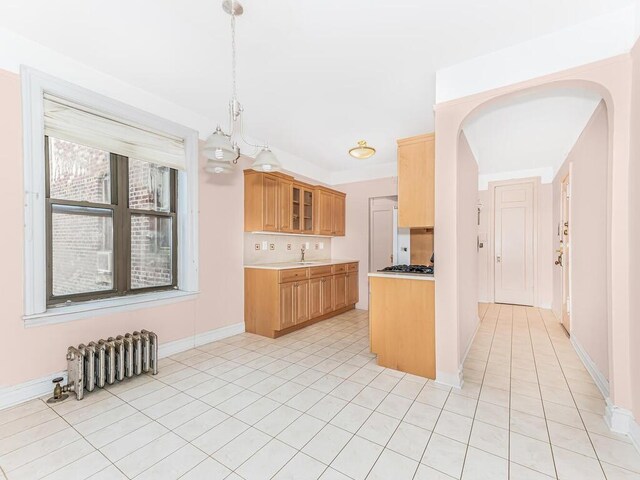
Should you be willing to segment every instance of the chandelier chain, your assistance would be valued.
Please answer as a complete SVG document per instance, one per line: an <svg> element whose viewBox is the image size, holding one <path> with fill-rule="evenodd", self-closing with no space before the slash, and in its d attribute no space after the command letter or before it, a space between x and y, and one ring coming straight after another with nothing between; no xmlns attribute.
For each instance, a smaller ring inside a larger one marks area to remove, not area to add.
<svg viewBox="0 0 640 480"><path fill-rule="evenodd" d="M232 39L231 43L232 51L232 101L234 102L233 109L236 110L237 96L236 67L236 27L236 21L234 11L234 2L235 1L231 0L231 33Z"/></svg>

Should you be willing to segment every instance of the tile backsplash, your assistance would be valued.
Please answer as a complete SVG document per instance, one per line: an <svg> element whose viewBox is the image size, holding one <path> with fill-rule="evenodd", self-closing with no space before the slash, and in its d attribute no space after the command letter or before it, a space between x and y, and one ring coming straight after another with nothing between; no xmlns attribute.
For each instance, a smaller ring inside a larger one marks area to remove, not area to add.
<svg viewBox="0 0 640 480"><path fill-rule="evenodd" d="M308 243L309 247L305 253L305 260L324 260L331 259L331 238L325 237L302 236L288 235L279 235L244 233L244 264L247 265L296 261L300 260L302 244ZM267 250L262 250L263 242L267 242Z"/></svg>

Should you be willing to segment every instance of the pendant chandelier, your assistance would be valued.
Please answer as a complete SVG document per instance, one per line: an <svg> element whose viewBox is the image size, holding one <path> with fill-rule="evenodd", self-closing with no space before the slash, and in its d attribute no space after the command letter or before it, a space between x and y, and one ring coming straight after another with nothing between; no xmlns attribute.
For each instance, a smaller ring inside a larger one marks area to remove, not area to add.
<svg viewBox="0 0 640 480"><path fill-rule="evenodd" d="M220 174L231 173L241 154L239 141L254 148L255 159L251 168L258 171L267 172L277 171L281 169L279 161L267 145L255 145L245 139L243 128L243 107L237 98L236 75L236 50L235 31L236 17L243 14L243 6L236 0L224 0L221 7L231 18L232 81L232 95L229 105L229 129L227 134L218 124L216 129L209 137L205 143L203 151L208 160L205 169L209 173Z"/></svg>

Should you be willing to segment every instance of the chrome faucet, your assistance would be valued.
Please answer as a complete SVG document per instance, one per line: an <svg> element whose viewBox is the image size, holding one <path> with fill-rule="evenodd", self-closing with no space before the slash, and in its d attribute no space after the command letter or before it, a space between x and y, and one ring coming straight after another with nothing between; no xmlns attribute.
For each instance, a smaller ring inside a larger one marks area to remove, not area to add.
<svg viewBox="0 0 640 480"><path fill-rule="evenodd" d="M304 262L305 260L305 248L304 244L301 248L301 262Z"/></svg>

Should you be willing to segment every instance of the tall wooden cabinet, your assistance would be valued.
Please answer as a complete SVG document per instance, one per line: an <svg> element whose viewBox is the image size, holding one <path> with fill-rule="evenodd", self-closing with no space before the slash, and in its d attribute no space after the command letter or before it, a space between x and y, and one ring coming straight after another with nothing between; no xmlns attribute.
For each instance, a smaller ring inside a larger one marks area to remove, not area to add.
<svg viewBox="0 0 640 480"><path fill-rule="evenodd" d="M345 194L322 187L316 187L316 194L317 199L316 208L316 233L320 235L337 236L345 236L345 220L346 198Z"/></svg>
<svg viewBox="0 0 640 480"><path fill-rule="evenodd" d="M244 190L245 232L277 232L310 235L345 236L345 221L346 195L341 192L297 181L291 176L280 173L267 173L245 170L244 175L245 186Z"/></svg>
<svg viewBox="0 0 640 480"><path fill-rule="evenodd" d="M435 179L435 134L426 134L398 140L398 228L434 228Z"/></svg>
<svg viewBox="0 0 640 480"><path fill-rule="evenodd" d="M355 307L358 300L358 262L344 264L326 265L307 268L284 269L283 270L245 267L245 331L273 338L280 336L302 326L337 315Z"/></svg>

